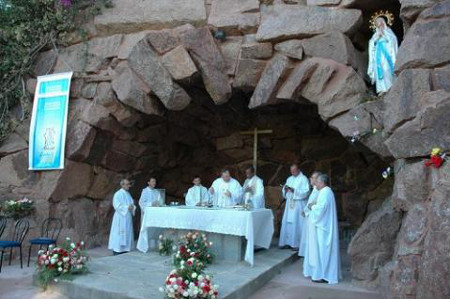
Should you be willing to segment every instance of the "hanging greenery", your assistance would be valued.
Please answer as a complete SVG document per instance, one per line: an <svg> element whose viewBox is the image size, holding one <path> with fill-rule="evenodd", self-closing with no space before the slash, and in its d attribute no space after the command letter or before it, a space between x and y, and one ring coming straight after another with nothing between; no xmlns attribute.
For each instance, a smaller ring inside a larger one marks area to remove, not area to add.
<svg viewBox="0 0 450 299"><path fill-rule="evenodd" d="M29 113L29 96L25 88L25 79L31 72L33 64L40 51L46 48L64 46L67 42L69 34L79 29L81 24L85 23L87 19L101 12L103 8L111 6L111 0L0 0L0 123L0 142L2 142L14 128L16 124L14 119L10 117L11 108L20 105L21 111L19 121L23 120ZM83 32L79 31L81 37Z"/></svg>

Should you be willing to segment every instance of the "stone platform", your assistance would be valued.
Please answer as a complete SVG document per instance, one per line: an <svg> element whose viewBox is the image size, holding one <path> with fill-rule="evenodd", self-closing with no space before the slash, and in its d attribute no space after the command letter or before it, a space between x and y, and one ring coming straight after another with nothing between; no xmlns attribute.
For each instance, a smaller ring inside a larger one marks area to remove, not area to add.
<svg viewBox="0 0 450 299"><path fill-rule="evenodd" d="M172 269L171 257L162 257L155 253L142 253L135 251L123 255L98 258L92 261L90 267L91 274L78 277L71 282L61 282L51 286L51 290L60 293L63 298L90 299L107 299L156 298L164 298L159 291L159 287L163 286L166 277ZM280 272L282 268L293 263L298 258L296 254L289 250L282 250L273 248L268 250L262 250L255 253L255 267L250 267L244 262L236 263L224 261L217 261L206 269L206 273L213 277L213 282L219 285L220 298L235 299L243 299L249 297Z"/></svg>

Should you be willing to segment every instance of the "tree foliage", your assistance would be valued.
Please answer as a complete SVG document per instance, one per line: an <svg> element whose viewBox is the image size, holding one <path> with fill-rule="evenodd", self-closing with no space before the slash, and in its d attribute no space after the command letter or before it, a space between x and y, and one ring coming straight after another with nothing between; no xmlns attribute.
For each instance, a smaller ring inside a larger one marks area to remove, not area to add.
<svg viewBox="0 0 450 299"><path fill-rule="evenodd" d="M25 80L31 73L33 65L37 56L41 50L51 47L58 47L65 44L70 33L80 29L81 25L88 18L101 12L102 8L111 5L110 0L0 0L0 123L0 142L6 138L8 134L14 128L15 122L10 116L11 108L18 105L22 107L19 121L24 119L29 112L29 97L25 88Z"/></svg>

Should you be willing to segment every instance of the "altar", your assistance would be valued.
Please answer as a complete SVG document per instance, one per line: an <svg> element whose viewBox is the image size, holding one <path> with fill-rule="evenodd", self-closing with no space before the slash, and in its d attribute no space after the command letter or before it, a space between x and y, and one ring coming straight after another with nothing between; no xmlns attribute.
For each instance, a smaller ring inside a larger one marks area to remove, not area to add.
<svg viewBox="0 0 450 299"><path fill-rule="evenodd" d="M208 239L212 241L213 245L211 249L218 259L222 259L234 261L246 260L250 265L254 265L254 250L255 246L269 249L274 231L274 220L272 210L268 209L261 209L249 210L226 208L210 208L177 206L179 207L147 207L142 222L137 247L140 252L147 252L150 248L150 240L157 240L159 235L168 230L184 233L187 231L200 231L208 233Z"/></svg>

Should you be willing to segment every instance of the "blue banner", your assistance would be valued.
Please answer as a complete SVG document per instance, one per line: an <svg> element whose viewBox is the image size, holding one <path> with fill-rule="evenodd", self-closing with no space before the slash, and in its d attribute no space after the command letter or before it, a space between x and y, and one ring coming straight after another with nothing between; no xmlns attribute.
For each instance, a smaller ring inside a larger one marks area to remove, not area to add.
<svg viewBox="0 0 450 299"><path fill-rule="evenodd" d="M39 170L64 169L64 153L67 123L68 105L72 73L62 73L45 76L40 76L37 83L30 129L29 160L29 170Z"/></svg>

